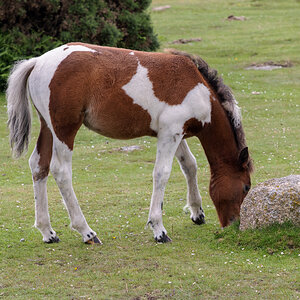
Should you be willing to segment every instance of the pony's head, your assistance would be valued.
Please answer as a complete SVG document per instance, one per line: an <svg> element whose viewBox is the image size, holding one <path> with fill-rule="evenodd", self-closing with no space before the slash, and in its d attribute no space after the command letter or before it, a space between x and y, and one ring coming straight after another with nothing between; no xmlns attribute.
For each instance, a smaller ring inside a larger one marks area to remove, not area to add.
<svg viewBox="0 0 300 300"><path fill-rule="evenodd" d="M231 166L223 169L222 174L216 174L212 173L210 184L210 195L216 208L221 226L224 227L229 225L235 220L239 219L240 213L240 208L243 201L245 197L250 189L251 185L250 175L252 171L252 163L248 153L248 149L246 146L240 153L237 161L236 168L233 169Z"/></svg>

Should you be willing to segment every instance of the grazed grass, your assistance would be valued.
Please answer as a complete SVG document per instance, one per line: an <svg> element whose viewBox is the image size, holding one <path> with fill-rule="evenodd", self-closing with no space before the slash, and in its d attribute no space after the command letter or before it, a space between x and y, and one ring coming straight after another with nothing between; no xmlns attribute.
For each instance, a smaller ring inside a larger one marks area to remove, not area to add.
<svg viewBox="0 0 300 300"><path fill-rule="evenodd" d="M32 140L28 154L18 161L11 159L7 135L4 95L0 95L0 296L7 298L38 299L43 298L82 299L160 299L164 298L185 299L296 299L300 297L299 274L299 229L289 224L277 225L261 230L239 232L236 224L222 231L219 226L215 210L208 194L209 169L198 139L189 139L189 144L199 164L199 186L202 193L207 222L202 227L194 226L182 209L185 203L186 188L183 175L175 162L166 193L164 223L174 242L166 245L154 244L151 231L144 229L147 218L149 202L152 190L152 171L155 158L155 139L143 138L130 141L116 141L104 138L82 127L76 139L73 163L74 188L89 224L98 234L104 244L100 247L89 247L80 242L80 236L68 228L69 220L53 178L49 177L48 188L50 212L52 224L62 241L58 244L48 245L42 243L40 233L32 227L34 220L34 205L30 170L27 161L37 137L39 127L37 117L33 120ZM154 0L153 6L171 4L171 9L153 14L153 21L163 47L175 47L201 56L222 73L225 81L233 90L242 108L244 125L250 150L255 161L256 171L252 180L254 185L269 178L299 173L299 156L300 140L299 119L300 71L298 51L300 44L298 37L300 3L296 1L188 1L176 0L170 2ZM270 71L244 70L247 65L271 60L276 62L291 61L294 67ZM174 45L169 42L181 38L200 37L204 40L200 43ZM126 153L115 150L124 145L140 145L142 150ZM244 22L224 21L229 14L246 16L248 20ZM253 90L261 94L252 94Z"/></svg>

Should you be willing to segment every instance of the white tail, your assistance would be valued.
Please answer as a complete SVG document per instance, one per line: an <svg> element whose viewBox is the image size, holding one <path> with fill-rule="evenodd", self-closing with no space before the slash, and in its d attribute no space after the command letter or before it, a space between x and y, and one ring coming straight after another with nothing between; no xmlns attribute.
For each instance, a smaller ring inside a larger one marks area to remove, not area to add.
<svg viewBox="0 0 300 300"><path fill-rule="evenodd" d="M16 158L20 157L22 153L28 149L29 138L30 134L31 126L31 108L27 91L27 80L31 72L35 65L37 60L36 57L28 60L24 60L17 63L12 70L8 80L8 87L6 92L7 104L8 121L8 125L10 132L10 141L13 153Z"/></svg>

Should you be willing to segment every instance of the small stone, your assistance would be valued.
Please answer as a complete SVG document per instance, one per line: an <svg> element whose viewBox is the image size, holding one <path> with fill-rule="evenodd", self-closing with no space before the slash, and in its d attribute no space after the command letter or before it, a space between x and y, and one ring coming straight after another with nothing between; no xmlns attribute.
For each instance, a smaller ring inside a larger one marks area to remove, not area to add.
<svg viewBox="0 0 300 300"><path fill-rule="evenodd" d="M237 16L231 15L229 16L228 16L226 20L231 21L244 21L248 19L244 16Z"/></svg>

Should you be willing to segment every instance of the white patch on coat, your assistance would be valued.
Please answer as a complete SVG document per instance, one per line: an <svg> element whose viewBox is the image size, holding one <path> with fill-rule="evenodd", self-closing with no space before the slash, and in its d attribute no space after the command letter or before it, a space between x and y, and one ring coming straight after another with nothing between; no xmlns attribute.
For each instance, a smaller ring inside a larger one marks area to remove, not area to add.
<svg viewBox="0 0 300 300"><path fill-rule="evenodd" d="M238 107L238 102L233 97L233 102L226 101L222 103L222 105L224 108L230 115L233 119L233 123L235 128L236 128L240 127L241 123L241 110L239 106Z"/></svg>
<svg viewBox="0 0 300 300"><path fill-rule="evenodd" d="M71 53L79 51L92 52L98 52L82 45L63 45L46 53L37 58L37 62L28 79L28 84L29 94L32 101L45 120L53 135L55 135L51 121L49 109L50 94L50 90L49 86L54 75L60 63L70 55Z"/></svg>
<svg viewBox="0 0 300 300"><path fill-rule="evenodd" d="M40 171L39 160L40 162L40 156L37 151L37 147L36 146L30 157L29 161L29 165L31 170L32 176L38 175Z"/></svg>
<svg viewBox="0 0 300 300"><path fill-rule="evenodd" d="M128 54L130 55L134 55L134 52L132 51Z"/></svg>
<svg viewBox="0 0 300 300"><path fill-rule="evenodd" d="M151 118L150 128L155 131L158 132L166 126L173 132L181 132L183 126L186 121L192 118L195 118L203 124L211 122L211 113L210 92L206 86L201 83L199 83L188 92L180 105L169 105L168 103L161 101L154 95L153 85L148 76L148 70L138 62L138 65L136 73L127 84L122 87L128 96L132 98L134 103L139 105L150 114Z"/></svg>

